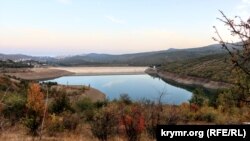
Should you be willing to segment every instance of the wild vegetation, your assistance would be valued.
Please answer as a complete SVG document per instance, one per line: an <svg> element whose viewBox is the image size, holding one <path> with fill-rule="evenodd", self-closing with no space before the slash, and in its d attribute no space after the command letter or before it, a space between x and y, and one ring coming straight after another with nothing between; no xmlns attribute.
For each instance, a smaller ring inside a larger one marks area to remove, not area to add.
<svg viewBox="0 0 250 141"><path fill-rule="evenodd" d="M250 120L250 110L247 104L239 106L233 104L234 100L228 101L229 95L224 91L217 99L215 104L211 104L209 99L204 93L203 89L197 89L193 92L193 96L189 103L184 103L180 105L168 105L161 102L161 96L158 101L143 100L137 101L133 101L126 95L121 95L120 99L112 101L108 100L94 102L87 98L75 99L71 99L70 94L63 91L53 89L56 84L45 83L41 84L25 81L21 82L2 76L0 79L16 88L9 88L1 87L0 97L1 99L1 125L1 133L0 138L5 138L9 139L12 137L6 137L6 132L13 131L14 135L25 140L29 138L40 139L44 140L49 139L59 140L63 139L68 140L101 140L101 141L122 139L131 141L144 140L155 140L156 124L169 124L173 125L178 124L241 124ZM1 82L1 85L6 84ZM48 91L48 98L46 95Z"/></svg>
<svg viewBox="0 0 250 141"><path fill-rule="evenodd" d="M235 72L233 71L233 67L229 62L229 56L226 54L218 54L216 55L211 55L195 59L181 61L168 63L160 68L158 69L161 71L165 71L184 75L197 77L209 79L211 80L224 82L231 83L235 80L236 76Z"/></svg>
<svg viewBox="0 0 250 141"><path fill-rule="evenodd" d="M225 64L221 55L217 55L204 57L196 61L194 60L190 63L181 62L168 64L170 65L162 68L168 71L172 71L189 75L195 75L222 81L226 81L235 85L231 88L219 92L215 99L211 99L206 96L204 90L199 88L193 91L193 95L189 102L178 105L170 105L162 103L161 98L165 95L161 95L157 101L143 100L137 101L133 101L126 95L121 95L120 99L111 101L107 99L102 101L92 101L88 98L72 98L78 91L68 91L64 89L56 89L57 83L42 83L20 80L1 75L0 78L0 140L29 140L33 139L42 140L98 140L102 141L113 140L118 140L118 139L131 141L146 140L155 140L155 132L157 124L166 124L170 125L183 124L243 124L250 121L250 72L249 68L250 60L250 37L248 32L250 28L250 21L245 22L240 19L240 24L235 23L234 20L229 19L222 13L223 17L222 21L226 23L232 30L233 35L239 36L242 41L238 44L234 44L239 48L229 48L228 43L223 40L216 28L219 39L218 40L222 46L228 53L226 56L231 64ZM83 92L87 91L89 87L82 87L79 91ZM230 77L226 78L223 72L229 75L234 74ZM224 66L224 70L219 69ZM183 70L179 69L182 65Z"/></svg>

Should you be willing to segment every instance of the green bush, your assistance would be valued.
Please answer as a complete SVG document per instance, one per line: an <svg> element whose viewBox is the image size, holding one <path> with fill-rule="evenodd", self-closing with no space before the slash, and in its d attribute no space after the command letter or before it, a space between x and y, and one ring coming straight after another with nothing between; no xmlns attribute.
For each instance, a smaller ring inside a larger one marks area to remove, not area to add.
<svg viewBox="0 0 250 141"><path fill-rule="evenodd" d="M72 109L70 104L70 100L65 93L63 93L61 94L56 96L54 100L54 102L53 100L49 107L49 111L50 113L54 113L58 114L68 110L69 111L73 111L73 109Z"/></svg>
<svg viewBox="0 0 250 141"><path fill-rule="evenodd" d="M92 110L94 107L94 103L88 98L85 98L78 100L75 105L76 105L76 107L77 111L82 112L88 110Z"/></svg>
<svg viewBox="0 0 250 141"><path fill-rule="evenodd" d="M42 121L42 117L39 116L34 113L35 114L29 114L24 118L23 123L28 129L30 131L28 132L32 134L31 135L35 136L38 135L38 129L40 126Z"/></svg>
<svg viewBox="0 0 250 141"><path fill-rule="evenodd" d="M4 101L5 106L4 104L2 111L5 118L10 119L11 123L13 124L17 121L19 121L23 116L24 118L26 100L25 98L19 95L15 94L9 94L5 100Z"/></svg>
<svg viewBox="0 0 250 141"><path fill-rule="evenodd" d="M94 103L88 98L84 98L76 102L75 106L76 110L76 111L80 112L83 116L83 118L87 121L89 121L93 119L95 107Z"/></svg>

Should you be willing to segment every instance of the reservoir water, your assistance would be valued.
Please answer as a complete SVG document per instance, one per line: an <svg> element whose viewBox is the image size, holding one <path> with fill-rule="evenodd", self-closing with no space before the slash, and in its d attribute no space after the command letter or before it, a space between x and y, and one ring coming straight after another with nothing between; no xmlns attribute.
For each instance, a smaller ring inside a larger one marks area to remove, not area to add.
<svg viewBox="0 0 250 141"><path fill-rule="evenodd" d="M187 101L192 97L192 93L182 88L177 87L172 85L165 82L159 78L152 77L146 74L140 75L109 75L87 76L66 76L50 80L47 81L57 82L58 84L71 85L88 85L101 91L106 94L107 98L111 99L111 100L119 98L121 94L128 94L132 100L136 100L147 99L154 101L158 99L161 93L163 93L162 103L173 104L180 104Z"/></svg>

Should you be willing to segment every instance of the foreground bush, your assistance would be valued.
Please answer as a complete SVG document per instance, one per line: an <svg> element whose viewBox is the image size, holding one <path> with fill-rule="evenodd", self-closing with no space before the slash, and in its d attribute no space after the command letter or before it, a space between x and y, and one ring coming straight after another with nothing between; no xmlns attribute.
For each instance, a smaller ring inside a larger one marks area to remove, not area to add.
<svg viewBox="0 0 250 141"><path fill-rule="evenodd" d="M77 112L87 121L91 121L93 119L94 115L94 111L96 107L95 103L94 103L88 98L84 98L79 100L75 103L75 106L74 106Z"/></svg>
<svg viewBox="0 0 250 141"><path fill-rule="evenodd" d="M115 107L115 105L109 105L96 113L93 118L92 122L90 123L91 127L92 134L100 140L103 141L107 141L110 137L114 136L117 132L118 125L117 110Z"/></svg>
<svg viewBox="0 0 250 141"><path fill-rule="evenodd" d="M140 139L140 136L143 131L144 131L145 127L145 121L144 116L142 112L143 111L140 106L134 105L136 106L128 107L128 109L124 109L121 114L121 119L120 124L124 127L127 138L130 141L136 141Z"/></svg>
<svg viewBox="0 0 250 141"><path fill-rule="evenodd" d="M73 111L70 104L70 100L66 94L65 92L61 92L63 93L59 93L55 96L54 101L53 100L49 107L49 111L50 113L54 113L58 114L63 112L66 111Z"/></svg>
<svg viewBox="0 0 250 141"><path fill-rule="evenodd" d="M14 123L18 121L25 116L25 111L26 105L25 107L26 101L26 99L24 97L17 94L9 94L9 96L4 100L4 104L2 110L2 112L5 118L9 119L11 122L13 126L14 124Z"/></svg>
<svg viewBox="0 0 250 141"><path fill-rule="evenodd" d="M56 133L61 132L64 130L63 123L63 117L58 116L54 114L53 114L49 116L47 125L47 129L48 133L50 136L54 136Z"/></svg>
<svg viewBox="0 0 250 141"><path fill-rule="evenodd" d="M42 122L42 120L44 116L43 114L45 109L44 99L44 95L41 91L39 84L32 83L34 84L30 84L28 91L27 99L27 103L26 106L27 110L26 117L25 117L23 122L25 126L29 129L29 132L33 135L38 135L38 129L40 126Z"/></svg>
<svg viewBox="0 0 250 141"><path fill-rule="evenodd" d="M47 131L50 136L54 136L58 133L66 131L75 131L80 122L80 121L79 117L75 114L67 113L62 113L60 116L55 114L50 115L47 122Z"/></svg>

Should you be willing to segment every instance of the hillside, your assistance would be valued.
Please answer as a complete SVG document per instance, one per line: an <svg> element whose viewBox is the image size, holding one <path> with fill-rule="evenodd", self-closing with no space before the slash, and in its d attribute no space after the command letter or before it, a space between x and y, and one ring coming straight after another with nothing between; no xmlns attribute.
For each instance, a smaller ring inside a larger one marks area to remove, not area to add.
<svg viewBox="0 0 250 141"><path fill-rule="evenodd" d="M181 61L173 62L166 64L160 68L161 71L165 71L184 75L205 78L216 81L227 82L233 82L235 77L233 76L235 75L232 70L232 67L229 61L229 57L228 55L223 53L224 54L207 55L209 56L201 57L196 59L192 59Z"/></svg>
<svg viewBox="0 0 250 141"><path fill-rule="evenodd" d="M224 53L225 52L220 46L220 45L215 44L217 45L211 45L199 48L183 49L174 49L172 48L167 50L151 52L138 53L130 54L115 55L105 54L95 54L95 53L84 55L80 55L68 57L61 59L56 61L56 64L68 66L83 65L122 65L141 66L145 66L157 64L163 64L169 62L180 61L184 60L197 58L209 55L216 54Z"/></svg>

